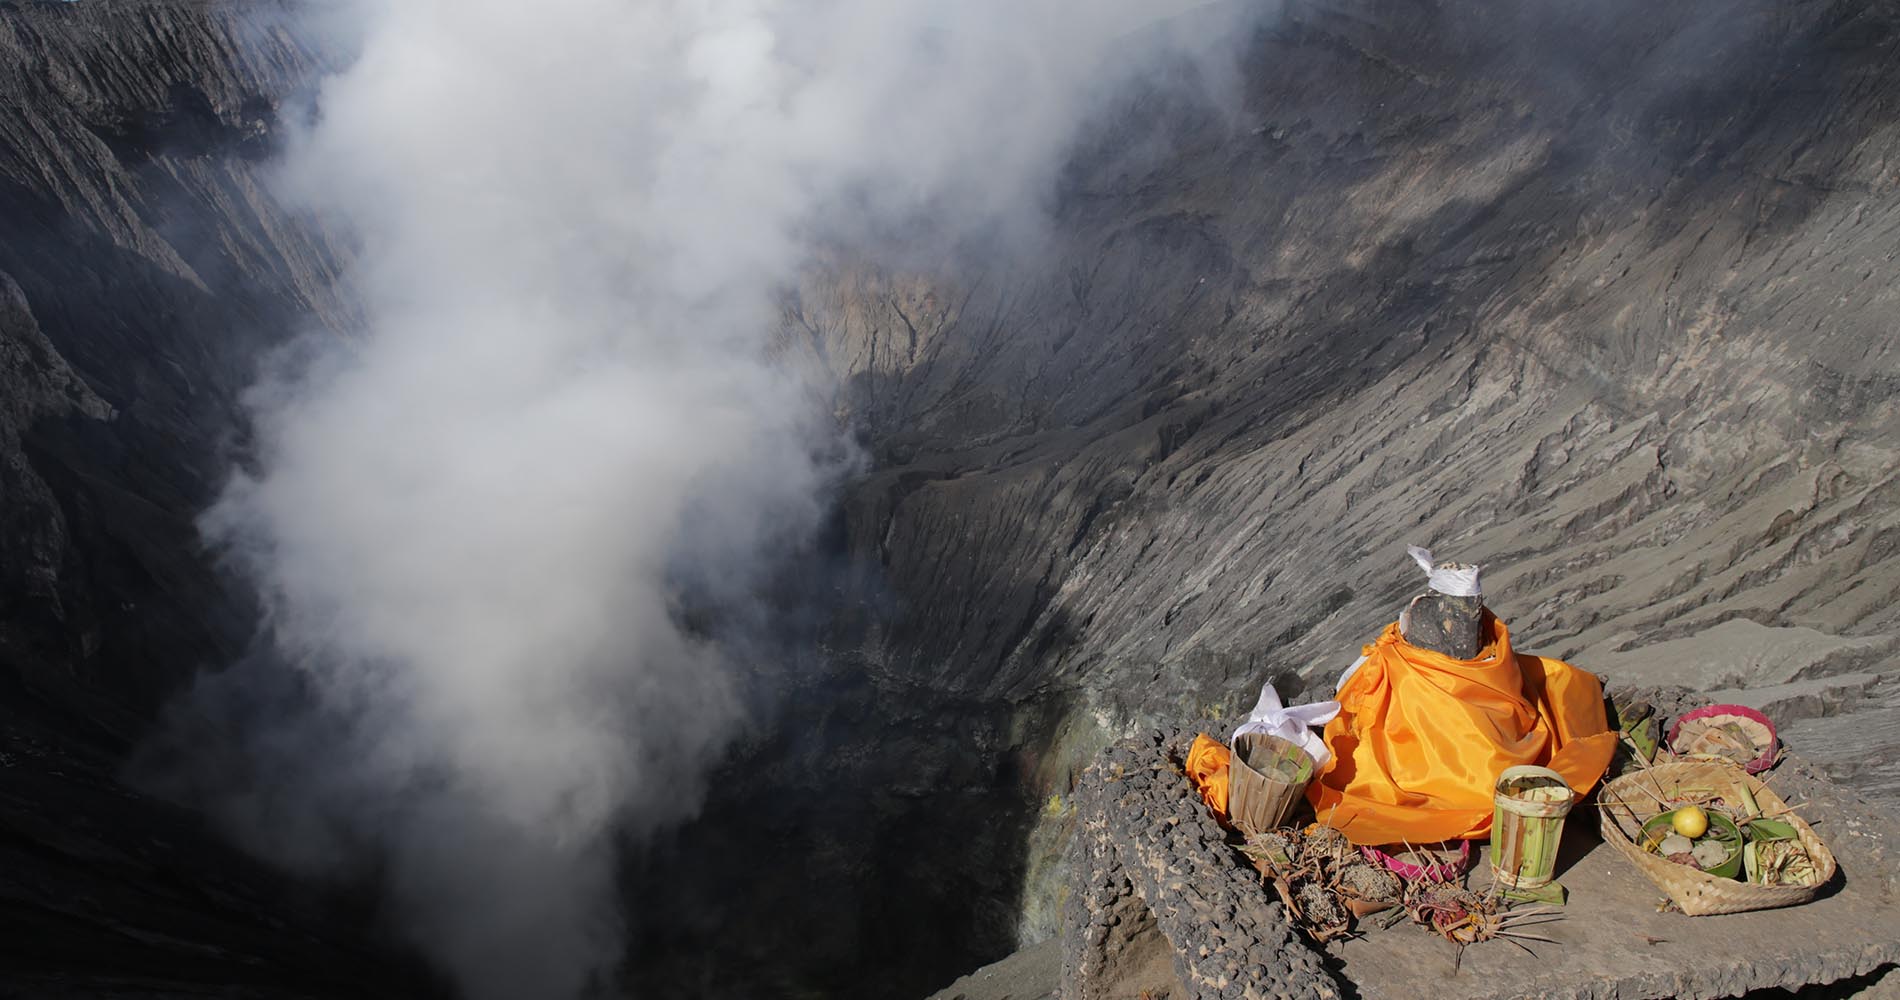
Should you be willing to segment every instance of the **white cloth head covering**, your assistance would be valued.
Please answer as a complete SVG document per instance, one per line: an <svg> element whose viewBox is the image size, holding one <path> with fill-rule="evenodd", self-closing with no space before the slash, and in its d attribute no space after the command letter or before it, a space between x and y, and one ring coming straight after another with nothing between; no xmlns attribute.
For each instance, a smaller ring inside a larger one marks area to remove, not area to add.
<svg viewBox="0 0 1900 1000"><path fill-rule="evenodd" d="M1275 689L1270 682L1263 684L1259 700L1246 721L1233 732L1230 744L1246 733L1262 733L1282 738L1302 748L1314 759L1316 772L1330 761L1330 753L1320 735L1309 727L1326 725L1340 712L1340 704L1335 700L1287 708L1283 706Z"/></svg>
<svg viewBox="0 0 1900 1000"><path fill-rule="evenodd" d="M1470 597L1481 597L1480 568L1475 566L1460 569L1438 568L1429 549L1409 545L1407 551L1427 574L1428 578L1427 584L1430 589L1449 596Z"/></svg>

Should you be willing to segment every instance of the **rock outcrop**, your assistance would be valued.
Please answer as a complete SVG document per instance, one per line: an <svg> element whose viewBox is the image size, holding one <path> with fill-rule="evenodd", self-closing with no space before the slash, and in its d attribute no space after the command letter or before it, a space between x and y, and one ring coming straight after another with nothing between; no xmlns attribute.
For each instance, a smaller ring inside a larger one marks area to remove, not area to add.
<svg viewBox="0 0 1900 1000"><path fill-rule="evenodd" d="M1082 775L1066 925L1062 933L1064 956L1059 993L1066 1000L1108 1000L1148 989L1165 995L1223 1000L1335 1000L1346 995L1324 967L1324 960L1294 927L1282 902L1269 898L1256 872L1238 864L1221 828L1189 790L1179 768L1193 734L1158 731L1106 750ZM1172 980L1141 981L1164 968L1172 972Z"/></svg>

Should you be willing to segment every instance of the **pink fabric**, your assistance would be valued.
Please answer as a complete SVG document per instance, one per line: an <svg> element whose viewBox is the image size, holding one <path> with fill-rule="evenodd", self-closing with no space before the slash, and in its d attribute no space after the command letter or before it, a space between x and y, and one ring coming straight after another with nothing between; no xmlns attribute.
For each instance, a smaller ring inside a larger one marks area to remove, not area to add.
<svg viewBox="0 0 1900 1000"><path fill-rule="evenodd" d="M1714 716L1727 715L1749 719L1766 727L1770 735L1769 745L1760 757L1744 766L1748 774L1756 774L1772 766L1778 757L1778 731L1770 719L1756 710L1744 706L1732 705L1711 705L1684 713L1672 726L1668 734L1667 741L1672 750L1683 723Z"/></svg>
<svg viewBox="0 0 1900 1000"><path fill-rule="evenodd" d="M1408 880L1427 880L1437 882L1452 882L1470 869L1472 860L1470 840L1460 840L1459 856L1454 860L1435 865L1421 866L1402 861L1396 857L1374 847L1365 846L1360 848L1363 856Z"/></svg>

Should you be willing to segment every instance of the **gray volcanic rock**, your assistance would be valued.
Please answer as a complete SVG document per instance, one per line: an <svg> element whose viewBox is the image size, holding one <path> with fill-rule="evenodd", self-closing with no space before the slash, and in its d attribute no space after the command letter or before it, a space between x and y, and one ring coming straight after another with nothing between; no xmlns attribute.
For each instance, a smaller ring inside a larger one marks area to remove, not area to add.
<svg viewBox="0 0 1900 1000"><path fill-rule="evenodd" d="M1243 1000L1290 997L1335 1000L1345 994L1278 899L1271 898L1252 869L1237 863L1224 831L1195 796L1179 767L1194 739L1189 733L1153 732L1103 752L1084 774L1077 800L1081 819L1073 848L1075 870L1064 937L1060 996L1077 1000L1123 996L1136 991Z"/></svg>
<svg viewBox="0 0 1900 1000"><path fill-rule="evenodd" d="M127 755L165 696L198 669L232 663L248 642L252 613L243 595L231 593L199 543L193 522L230 470L229 442L242 428L238 396L254 379L263 352L306 324L347 324L329 292L335 257L322 234L272 201L260 179L279 107L309 85L322 60L279 26L283 7L173 0L0 4L0 390L0 873L0 996L428 997L440 990L410 959L393 958L368 930L375 914L369 903L294 882L240 855L200 817L132 791L119 780Z"/></svg>
<svg viewBox="0 0 1900 1000"><path fill-rule="evenodd" d="M842 399L882 461L851 497L853 547L884 562L907 608L890 650L959 664L956 690L1016 693L1076 686L1108 692L1110 676L1164 669L1136 701L1248 695L1246 680L1275 671L1328 676L1419 586L1401 545L1411 539L1487 566L1487 593L1525 644L1611 670L1670 670L1635 653L1738 619L1800 635L1887 637L1895 626L1894 392L1900 359L1887 311L1899 204L1890 125L1900 70L1883 10L1757 4L1719 12L1725 28L1685 69L1674 61L1719 11L1687 4L1651 17L1607 5L1578 23L1483 39L1466 4L1400 16L1300 7L1260 47L1237 135L1207 125L1176 138L1179 153L1138 173L1078 171L1065 202L1061 249L1044 264L974 273L953 284L862 270L805 291L794 307L806 340L847 379ZM1542 63L1560 42L1607 58L1556 82Z"/></svg>
<svg viewBox="0 0 1900 1000"><path fill-rule="evenodd" d="M1891 5L1727 3L1516 9L1469 3L1389 4L1292 3L1251 54L1239 107L1217 116L1157 99L1136 102L1069 174L1050 246L1023 257L910 269L853 258L808 281L787 303L786 347L843 380L837 405L858 427L876 467L847 493L842 533L854 559L882 566L896 613L862 645L882 705L999 701L1044 718L999 755L986 744L937 751L1036 761L1017 800L1043 817L1026 837L1023 938L1050 934L1067 875L1054 858L1073 815L1059 806L1086 751L1152 722L1243 715L1263 679L1291 698L1317 699L1421 584L1404 544L1486 567L1487 596L1523 649L1562 656L1621 683L1681 683L1708 690L1869 675L1854 699L1816 699L1787 734L1810 759L1891 797L1895 659L1900 633L1900 482L1895 479L1900 349L1892 324L1900 216L1900 26Z"/></svg>
<svg viewBox="0 0 1900 1000"><path fill-rule="evenodd" d="M39 604L54 623L66 625L59 578L71 544L64 517L50 488L36 470L23 448L22 432L40 420L73 417L108 420L112 411L68 366L40 329L18 284L6 273L0 271L0 527L0 589L10 604Z"/></svg>
<svg viewBox="0 0 1900 1000"><path fill-rule="evenodd" d="M198 668L232 661L248 638L249 613L211 569L192 523L230 471L230 443L242 427L238 395L254 381L264 351L307 323L347 323L330 290L336 259L321 230L297 219L265 193L260 174L279 105L303 92L323 63L313 49L283 31L278 5L133 0L124 3L0 3L0 217L6 220L0 268L43 332L55 372L71 372L117 416L109 425L48 410L6 414L65 518L57 616L24 608L6 615L7 667L51 701L75 709L113 743L128 739L167 691Z"/></svg>

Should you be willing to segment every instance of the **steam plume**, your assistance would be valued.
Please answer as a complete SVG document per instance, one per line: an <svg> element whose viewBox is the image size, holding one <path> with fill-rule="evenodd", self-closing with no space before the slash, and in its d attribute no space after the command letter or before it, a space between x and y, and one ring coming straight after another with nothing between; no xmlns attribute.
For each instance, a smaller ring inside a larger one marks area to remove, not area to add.
<svg viewBox="0 0 1900 1000"><path fill-rule="evenodd" d="M816 518L831 430L810 419L812 392L763 361L777 290L795 277L815 232L830 241L889 226L960 235L1035 215L1078 128L1130 78L1162 56L1219 59L1257 8L1206 7L1187 20L1158 2L1027 0L401 0L349 8L361 53L322 88L317 118L285 160L284 189L348 231L361 247L350 279L368 325L366 338L316 355L255 391L257 470L234 480L204 526L266 597L268 641L255 662L202 683L196 717L235 718L254 781L214 790L221 812L267 854L317 869L375 859L395 922L475 998L571 998L604 988L621 944L612 874L614 841L686 816L740 713L717 647L680 630L671 579L684 564L742 594L763 552L803 533Z"/></svg>

